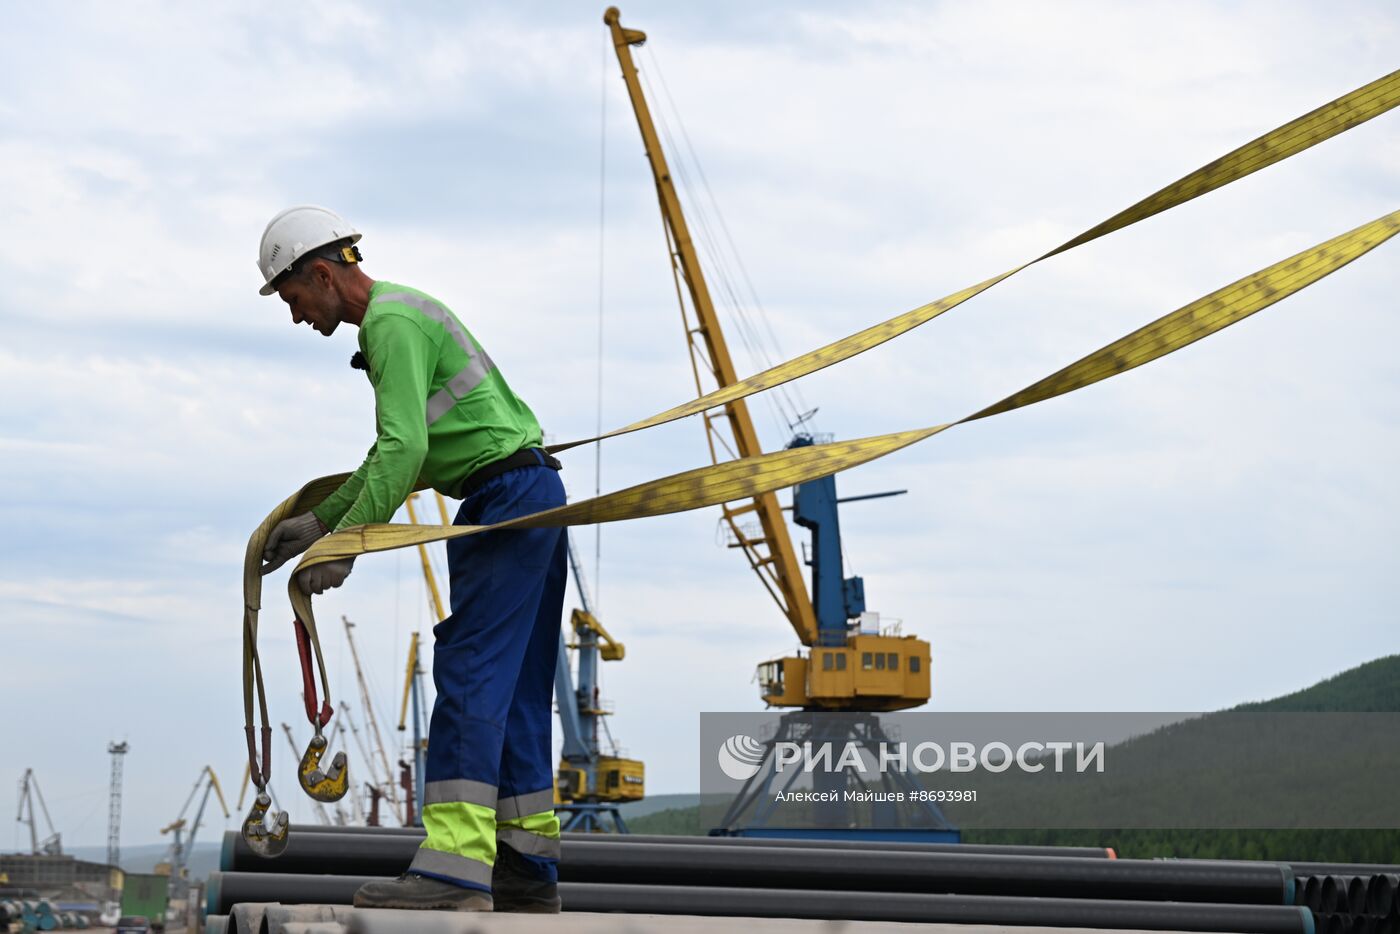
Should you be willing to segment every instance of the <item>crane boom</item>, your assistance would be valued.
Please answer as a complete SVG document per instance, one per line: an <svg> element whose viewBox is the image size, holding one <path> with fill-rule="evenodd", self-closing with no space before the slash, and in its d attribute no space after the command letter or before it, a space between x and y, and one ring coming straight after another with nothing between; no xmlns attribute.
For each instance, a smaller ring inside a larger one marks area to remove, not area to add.
<svg viewBox="0 0 1400 934"><path fill-rule="evenodd" d="M167 852L167 862L169 869L171 902L180 902L187 898L189 890L187 865L189 856L194 850L196 840L211 793L216 794L226 821L230 814L217 777L210 765L206 765L201 771L175 820L160 830L161 834L173 834L173 839ZM191 822L185 817L197 795L199 803Z"/></svg>
<svg viewBox="0 0 1400 934"><path fill-rule="evenodd" d="M618 8L610 7L604 15L641 132L656 187L671 253L673 271L686 286L697 321L695 328L686 327L699 395L705 392L698 373L702 365L721 388L738 382L737 377L664 154L641 87L630 47L645 42L645 32L622 28ZM812 646L819 640L815 611L806 589L797 555L775 493L766 493L736 508L726 503L722 514L736 541L805 646ZM725 404L724 413L737 457L752 457L763 453L745 400ZM704 416L712 459L719 461L721 451L716 447L718 418L707 412ZM755 538L738 520L756 513L762 533Z"/></svg>
<svg viewBox="0 0 1400 934"><path fill-rule="evenodd" d="M362 758L367 764L372 775L373 763L354 723L351 710L347 703L341 700L341 716L336 723L342 742L344 737L344 724L348 722L355 742L360 751ZM360 794L357 792L350 795L352 806L352 815L355 823L360 824L366 820Z"/></svg>
<svg viewBox="0 0 1400 934"><path fill-rule="evenodd" d="M62 855L61 835L55 831L33 769L28 768L20 781L20 788L17 821L25 822L25 810L28 805L28 820L31 842L31 850L34 855ZM40 808L50 835L41 842L38 837L34 802L37 798Z"/></svg>
<svg viewBox="0 0 1400 934"><path fill-rule="evenodd" d="M773 493L723 507L723 518L733 535L732 547L740 547L808 651L763 662L757 672L760 696L769 706L846 711L898 710L921 705L931 696L930 647L926 641L880 625L878 614L866 611L863 579L843 575L835 477L826 477L794 486L794 521L811 532L812 599L806 586L784 516ZM642 87L630 48L644 44L646 33L621 26L619 9L611 6L604 15L634 110L656 188L698 393L703 395L702 368L722 388L738 380ZM741 458L762 454L747 406L740 400L724 405L722 417L713 410L702 413L712 460L719 461L722 445ZM813 435L796 430L789 448L814 444ZM751 532L738 519L756 515L761 532ZM694 325L685 305L688 294Z"/></svg>
<svg viewBox="0 0 1400 934"><path fill-rule="evenodd" d="M417 546L424 576L429 591L430 607L439 622L445 619L447 614L437 582L432 570L426 545L421 544ZM416 493L412 493L405 502L411 524L417 524L418 520L415 508ZM450 525L446 520L446 511L441 494L437 494L439 509L443 516L443 525Z"/></svg>
<svg viewBox="0 0 1400 934"><path fill-rule="evenodd" d="M378 756L386 777L383 783L385 792L397 816L402 820L401 807L394 778L394 772L389 763L385 747L374 710L372 698L360 661L352 633L355 624L342 614L347 640L350 647L358 684L367 720L367 731L373 750Z"/></svg>

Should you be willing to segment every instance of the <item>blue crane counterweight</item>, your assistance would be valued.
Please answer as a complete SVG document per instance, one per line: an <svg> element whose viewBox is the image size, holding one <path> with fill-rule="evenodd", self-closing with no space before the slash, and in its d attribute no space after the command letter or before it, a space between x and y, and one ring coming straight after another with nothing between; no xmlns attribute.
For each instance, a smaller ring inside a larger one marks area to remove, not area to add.
<svg viewBox="0 0 1400 934"><path fill-rule="evenodd" d="M811 532L811 555L807 562L812 569L812 594L818 622L818 645L826 647L844 647L847 640L848 621L860 617L866 610L863 579L858 576L844 577L835 475L803 483L794 488L793 521ZM811 435L799 434L789 443L788 448L810 446L815 442Z"/></svg>
<svg viewBox="0 0 1400 934"><path fill-rule="evenodd" d="M932 691L926 641L881 630L878 615L867 612L863 577L845 575L839 516L839 504L904 494L905 490L838 498L834 475L798 484L793 490L792 520L812 534L807 564L811 569L811 594L818 631L808 656L793 656L766 662L758 668L763 699L772 706L797 706L826 710L893 709L910 706L910 699L927 698ZM816 442L810 434L798 433L787 447L809 446Z"/></svg>

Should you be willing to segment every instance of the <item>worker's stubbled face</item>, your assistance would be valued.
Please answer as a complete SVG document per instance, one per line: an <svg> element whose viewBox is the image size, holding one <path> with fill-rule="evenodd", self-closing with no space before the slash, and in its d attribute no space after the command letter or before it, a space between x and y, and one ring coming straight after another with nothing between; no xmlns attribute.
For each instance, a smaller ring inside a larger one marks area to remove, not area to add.
<svg viewBox="0 0 1400 934"><path fill-rule="evenodd" d="M328 271L319 268L320 264L315 264L303 274L295 276L278 287L277 293L288 306L294 324L308 324L324 336L331 336L342 320L343 302Z"/></svg>

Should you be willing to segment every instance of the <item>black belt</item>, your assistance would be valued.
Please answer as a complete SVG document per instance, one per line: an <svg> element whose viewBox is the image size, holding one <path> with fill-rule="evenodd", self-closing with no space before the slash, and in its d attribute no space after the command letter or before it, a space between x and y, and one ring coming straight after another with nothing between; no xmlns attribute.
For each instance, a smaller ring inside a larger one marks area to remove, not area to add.
<svg viewBox="0 0 1400 934"><path fill-rule="evenodd" d="M526 448L502 459L485 465L468 475L462 483L459 498L465 499L473 494L488 481L508 471L527 466L544 466L557 471L562 470L562 463L542 449L536 448Z"/></svg>

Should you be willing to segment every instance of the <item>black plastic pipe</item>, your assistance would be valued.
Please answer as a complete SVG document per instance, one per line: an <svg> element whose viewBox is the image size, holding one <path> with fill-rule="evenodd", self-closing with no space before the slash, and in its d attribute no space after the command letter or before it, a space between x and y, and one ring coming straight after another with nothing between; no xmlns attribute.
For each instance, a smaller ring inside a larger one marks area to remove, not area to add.
<svg viewBox="0 0 1400 934"><path fill-rule="evenodd" d="M1315 934L1311 912L1301 907L1146 902L1123 900L1060 899L842 891L560 883L560 894L566 911L616 912L682 915L775 917L810 919L1084 927L1118 929L1236 932L1240 934ZM289 875L215 872L208 879L209 914L225 913L238 902L280 902L286 904L348 904L367 877Z"/></svg>
<svg viewBox="0 0 1400 934"><path fill-rule="evenodd" d="M1052 899L988 896L858 892L617 885L560 885L567 911L626 911L632 913L714 915L940 923L1055 926L1119 929L1239 932L1302 932L1313 934L1313 918L1307 910L1291 906L1264 906L1167 903L1122 900Z"/></svg>
<svg viewBox="0 0 1400 934"><path fill-rule="evenodd" d="M1383 917L1393 912L1397 888L1400 888L1400 875L1388 874L1375 874L1370 877L1367 893L1366 913L1379 917Z"/></svg>
<svg viewBox="0 0 1400 934"><path fill-rule="evenodd" d="M424 836L408 833L406 828L371 828L309 826L292 826L287 852L272 862L257 856L236 831L225 831L220 868L226 871L259 871L362 874L367 872L400 873ZM565 847L575 840L628 846L654 843L767 848L904 852L936 852L960 855L1006 855L1106 857L1106 851L1095 848L968 846L952 844L866 844L849 841L820 841L662 835L631 835L568 833L561 835ZM383 857L388 861L368 867L359 862L371 855ZM309 854L312 860L330 859L334 862L305 862Z"/></svg>
<svg viewBox="0 0 1400 934"><path fill-rule="evenodd" d="M1316 934L1396 934L1400 929L1400 922L1388 917L1380 918L1370 916L1333 913L1315 915Z"/></svg>
<svg viewBox="0 0 1400 934"><path fill-rule="evenodd" d="M819 890L824 889L942 894L1292 905L1293 875L1285 868L1274 864L1171 865L1153 861L978 854L914 853L878 851L844 851L837 855L817 850L653 844L627 847L583 841L566 842L559 872L562 881L590 883Z"/></svg>
<svg viewBox="0 0 1400 934"><path fill-rule="evenodd" d="M1342 877L1335 875L1327 875L1322 877L1320 890L1318 910L1325 914L1347 914L1346 893L1346 880Z"/></svg>
<svg viewBox="0 0 1400 934"><path fill-rule="evenodd" d="M971 853L1018 855L1072 856L1099 858L1116 858L1111 849L1099 847L936 843L918 842L845 840L645 834L600 834L567 832L561 836L566 840L573 838L622 843L662 842L765 847L770 846L827 849L844 849ZM297 824L291 826L291 833L394 835L415 836L421 840L425 835L423 828L342 826Z"/></svg>
<svg viewBox="0 0 1400 934"><path fill-rule="evenodd" d="M1371 876L1350 876L1347 891L1347 911L1354 915L1361 915L1366 914L1367 904L1367 895Z"/></svg>
<svg viewBox="0 0 1400 934"><path fill-rule="evenodd" d="M1321 887L1324 876L1311 876L1295 878L1295 893L1301 892L1301 903L1295 896L1295 903L1300 903L1315 911L1320 911L1321 901Z"/></svg>
<svg viewBox="0 0 1400 934"><path fill-rule="evenodd" d="M1363 875L1386 874L1395 875L1400 874L1400 865L1386 864L1297 862L1287 862L1297 876L1312 875L1321 876L1330 875Z"/></svg>
<svg viewBox="0 0 1400 934"><path fill-rule="evenodd" d="M930 852L972 854L1045 856L1072 856L1104 859L1117 857L1110 849L1098 847L900 842L871 840L844 840L750 837L641 834L605 834L565 833L563 839L575 838L618 843L684 843L700 845L795 848L833 850L887 850L895 852Z"/></svg>
<svg viewBox="0 0 1400 934"><path fill-rule="evenodd" d="M302 833L333 834L379 835L396 835L415 836L422 839L426 834L423 827L383 827L327 825L317 824L291 824L290 829L291 836Z"/></svg>
<svg viewBox="0 0 1400 934"><path fill-rule="evenodd" d="M735 847L667 843L626 845L572 837L563 842L559 878L566 882L655 885L694 885L791 889L839 888L848 890L1125 899L1287 905L1293 903L1293 880L1288 868L1277 864L1188 862L971 854ZM408 869L418 843L405 836L291 834L286 852L272 861L256 855L237 835L223 864L224 871L394 876Z"/></svg>

